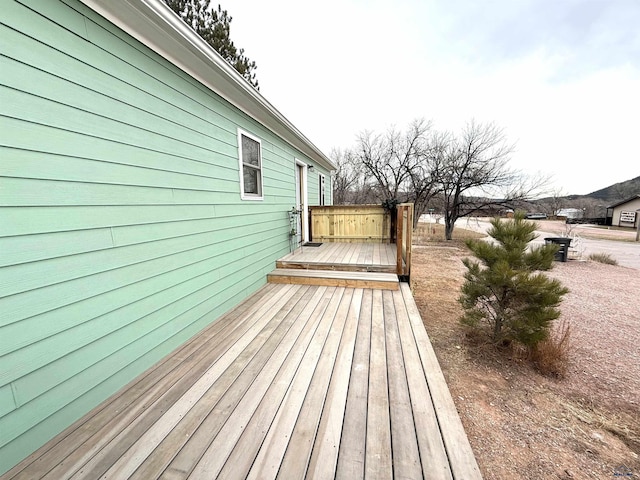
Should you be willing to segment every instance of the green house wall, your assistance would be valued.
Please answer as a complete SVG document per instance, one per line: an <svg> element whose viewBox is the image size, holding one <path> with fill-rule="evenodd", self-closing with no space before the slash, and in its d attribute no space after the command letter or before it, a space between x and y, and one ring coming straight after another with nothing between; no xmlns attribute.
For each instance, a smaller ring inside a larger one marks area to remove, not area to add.
<svg viewBox="0 0 640 480"><path fill-rule="evenodd" d="M295 202L295 158L313 165L309 159L210 90L76 0L4 0L0 20L0 468L1 474L263 285L277 258L289 252L289 214ZM264 201L242 201L240 197L237 127L261 138L263 154ZM318 172L326 175L326 201L330 203L330 174L315 164L316 172L309 174L309 204L318 204Z"/></svg>

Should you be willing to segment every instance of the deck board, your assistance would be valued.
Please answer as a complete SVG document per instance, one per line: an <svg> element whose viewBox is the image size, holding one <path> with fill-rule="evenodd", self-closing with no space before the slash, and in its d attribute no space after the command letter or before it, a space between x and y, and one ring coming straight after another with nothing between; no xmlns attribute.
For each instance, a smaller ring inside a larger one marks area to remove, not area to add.
<svg viewBox="0 0 640 480"><path fill-rule="evenodd" d="M466 453L472 450L470 445L443 375L423 324L416 304L411 294L409 284L402 284L401 289L405 305L416 342L416 346L418 351L436 415L442 438L447 452L448 462L452 469L453 478L474 478L479 472L475 457Z"/></svg>
<svg viewBox="0 0 640 480"><path fill-rule="evenodd" d="M365 271L387 273L396 273L396 248L395 244L371 243L346 243L335 242L331 243L324 243L318 247L302 247L276 261L278 268L291 268L325 270Z"/></svg>
<svg viewBox="0 0 640 480"><path fill-rule="evenodd" d="M304 291L298 290L290 297L284 296L256 311L255 316L258 321L253 323L247 331L229 337L226 342L221 342L222 349L227 349L221 357L216 351L216 361L204 374L199 370L195 370L180 378L176 383L160 400L147 409L113 439L108 446L99 450L87 464L76 474L76 478L98 478L104 474L108 478L128 478L133 472L149 455L156 444L162 440L175 424L176 420L187 413L189 408L199 401L209 386L215 385L214 392L221 394L241 371L245 361L253 360L247 365L257 371L267 360L268 356L258 354L269 350L283 332L278 321L297 301ZM251 369L245 369L246 374L233 384L239 392L253 380ZM197 451L193 435L190 439L189 453L193 455ZM275 316L269 317L268 312L274 311L273 307L277 308ZM233 405L238 395L233 395L229 403Z"/></svg>
<svg viewBox="0 0 640 480"><path fill-rule="evenodd" d="M331 372L339 347L354 289L348 289L343 295L324 343L321 354L316 366L293 432L279 470L277 478L281 479L304 478L308 467L327 394L331 377Z"/></svg>
<svg viewBox="0 0 640 480"><path fill-rule="evenodd" d="M307 344L312 329L306 329L307 336L298 341L304 322L294 322L305 307L299 302L299 308L292 314L286 316L287 322L283 323L287 329L293 325L295 329L286 337L277 339L277 348L267 352L269 361L261 365L259 370L247 372L250 388L242 390L240 402L234 402L233 408L218 410L214 409L214 419L213 423L217 426L220 422L225 422L219 430L213 431L209 428L201 428L204 437L213 437L200 459L190 472L194 478L216 478L243 432L260 406L271 386L279 381L290 383L290 378L295 360L301 356ZM183 447L183 451L191 451L191 445L188 449ZM238 392L231 396L238 398ZM228 421L232 415L234 422ZM183 467L178 471L185 471Z"/></svg>
<svg viewBox="0 0 640 480"><path fill-rule="evenodd" d="M391 437L392 443L392 454L394 469L394 474L400 478L417 478L421 475L422 469L413 416L404 358L399 332L397 314L393 299L392 293L384 290L383 294L384 300L383 304L384 312L387 353L388 384L389 402L395 407L390 410Z"/></svg>
<svg viewBox="0 0 640 480"><path fill-rule="evenodd" d="M385 330L384 323L383 296L381 291L373 290L372 313L371 342L369 377L369 388L367 426L367 434L365 448L365 479L383 479L392 478L391 432L390 428L387 367Z"/></svg>
<svg viewBox="0 0 640 480"><path fill-rule="evenodd" d="M199 402L189 413L188 417L179 424L179 428L172 432L173 438L167 437L163 449L170 454L175 448L176 441L181 442L182 446L178 455L174 458L167 456L163 468L167 469L166 476L180 476L182 472L190 472L207 448L208 437L221 430L227 413L238 407L240 399L250 395L249 391L258 375L263 373L264 368L278 349L286 349L290 346L282 339L286 338L294 339L297 332L292 326L304 327L304 323L294 323L307 302L317 302L316 295L310 297L314 292L301 290L302 296L297 295L291 298L295 301L295 306L288 305L284 312L269 324L279 324L280 332L273 331L274 335L269 335L269 329L263 329L251 344L262 347L248 363L244 352L229 370L231 378L235 377L233 384L222 382L207 392L208 397ZM163 470L153 471L142 469L137 473L136 478L154 478ZM250 356L253 352L251 348L247 348L247 352Z"/></svg>
<svg viewBox="0 0 640 480"><path fill-rule="evenodd" d="M405 370L415 425L416 432L436 431L440 428L434 407L432 402L422 400L430 397L430 386L427 382L417 343L409 316L407 305L409 292L401 285L401 291L395 292L394 296L400 341L406 366ZM435 435L418 435L418 445L422 467L425 474L425 478L440 479L452 478L446 450L441 436Z"/></svg>
<svg viewBox="0 0 640 480"><path fill-rule="evenodd" d="M331 379L310 460L307 472L311 478L329 478L334 476L338 456L338 452L344 419L346 400L349 384L349 379L355 344L359 313L362 305L363 290L359 289L354 292L345 315L345 324L337 353L333 361Z"/></svg>
<svg viewBox="0 0 640 480"><path fill-rule="evenodd" d="M290 439L293 434L297 420L307 392L324 344L322 338L326 336L341 296L341 291L331 288L325 292L321 305L311 315L318 319L322 318L322 324L318 324L315 341L310 344L291 383L288 387L285 397L278 410L260 449L247 476L248 479L267 478L275 478L279 469Z"/></svg>
<svg viewBox="0 0 640 480"><path fill-rule="evenodd" d="M302 362L321 318L321 315L315 315L312 320L308 321L304 329L296 340L296 344L287 357L277 375L260 402L259 407L256 409L238 441L233 444L230 454L220 472L221 478L229 478L233 476L243 478L248 474L260 449L263 444L272 422L285 397ZM319 289L316 301L319 302L324 292ZM312 306L313 311L317 307L318 303L314 302ZM220 451L216 450L214 454L219 455ZM313 318L307 314L307 318Z"/></svg>
<svg viewBox="0 0 640 480"><path fill-rule="evenodd" d="M482 478L407 284L395 291L337 287L271 284L220 319L28 458L2 478L98 478L181 479L222 478L233 479L316 478Z"/></svg>

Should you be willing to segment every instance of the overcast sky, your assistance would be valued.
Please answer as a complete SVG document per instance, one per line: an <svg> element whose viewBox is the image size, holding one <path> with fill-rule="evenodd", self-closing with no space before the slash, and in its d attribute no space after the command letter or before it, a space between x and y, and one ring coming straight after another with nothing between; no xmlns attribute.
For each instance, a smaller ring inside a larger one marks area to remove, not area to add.
<svg viewBox="0 0 640 480"><path fill-rule="evenodd" d="M529 174L543 172L552 175L553 186L568 194L585 194L640 175L640 123L637 116L640 111L640 0L328 0L312 3L295 0L229 0L221 5L232 15L231 38L259 66L256 72L262 94L327 155L334 148L353 147L357 133L367 130L383 131L393 125L402 128L417 117L433 121L435 129L457 131L471 118L484 122L493 122L504 128L508 139L517 146L510 165Z"/></svg>

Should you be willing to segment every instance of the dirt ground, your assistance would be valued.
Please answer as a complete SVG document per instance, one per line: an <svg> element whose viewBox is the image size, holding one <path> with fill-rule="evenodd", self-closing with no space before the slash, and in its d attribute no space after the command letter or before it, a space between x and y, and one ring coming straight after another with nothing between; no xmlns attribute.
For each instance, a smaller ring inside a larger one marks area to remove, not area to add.
<svg viewBox="0 0 640 480"><path fill-rule="evenodd" d="M468 253L462 242L431 242L428 236L418 236L413 252L412 271L412 288L425 324L483 475L487 479L577 479L640 478L640 410L638 392L640 388L640 271L592 262L558 264L550 273L559 278L570 290L562 305L563 319L571 325L571 353L569 369L565 378L549 378L538 373L526 359L507 352L498 352L491 346L468 333L458 320L462 311L456 300L465 269L460 260ZM625 287L631 288L632 299L626 298ZM602 280L601 284L591 284L593 279Z"/></svg>

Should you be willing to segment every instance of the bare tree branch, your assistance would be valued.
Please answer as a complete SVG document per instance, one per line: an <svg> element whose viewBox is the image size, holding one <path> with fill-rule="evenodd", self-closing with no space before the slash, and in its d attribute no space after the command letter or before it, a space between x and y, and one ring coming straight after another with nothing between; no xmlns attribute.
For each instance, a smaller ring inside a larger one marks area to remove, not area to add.
<svg viewBox="0 0 640 480"><path fill-rule="evenodd" d="M449 142L440 147L444 158L439 177L444 205L445 237L451 239L455 223L458 218L473 213L487 204L480 199L493 197L496 191L507 190L517 183L518 173L508 168L508 162L515 146L508 144L503 130L492 123L484 124L472 120L464 128L459 138L444 136ZM501 200L506 201L504 196Z"/></svg>
<svg viewBox="0 0 640 480"><path fill-rule="evenodd" d="M459 135L432 130L431 123L424 120L414 120L403 133L392 126L384 135L366 131L358 135L356 148L350 154L348 163L353 172L361 172L360 183L353 182L346 177L336 181L336 201L359 197L380 202L389 201L407 201L415 203L415 223L430 205L440 204L444 213L446 238L451 239L455 223L458 218L478 212L486 212L488 208L515 208L541 196L543 187L549 184L549 177L542 175L530 178L509 167L510 158L514 150L514 145L508 142L503 129L491 123L468 122ZM341 169L339 175L345 176Z"/></svg>
<svg viewBox="0 0 640 480"><path fill-rule="evenodd" d="M426 134L432 125L424 120L417 120L412 122L405 133L400 132L394 127L390 128L384 135L375 135L371 132L365 131L358 136L357 155L367 175L371 177L371 181L379 195L379 200L399 200L400 195L406 197L407 188L411 182L410 177L414 167L422 162L425 156L427 139Z"/></svg>

